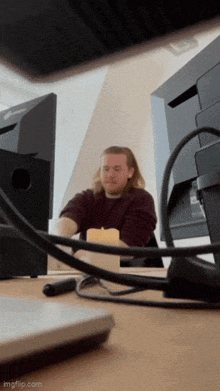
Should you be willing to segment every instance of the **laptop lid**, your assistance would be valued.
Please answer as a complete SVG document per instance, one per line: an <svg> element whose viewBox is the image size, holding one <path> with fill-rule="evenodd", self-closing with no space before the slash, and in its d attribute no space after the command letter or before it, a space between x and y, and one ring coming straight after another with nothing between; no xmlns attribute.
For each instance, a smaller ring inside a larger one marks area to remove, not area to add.
<svg viewBox="0 0 220 391"><path fill-rule="evenodd" d="M1 380L19 376L34 369L39 368L40 361L47 365L75 355L95 347L101 343L106 341L114 324L113 316L106 311L81 305L74 305L54 302L47 300L36 300L24 298L17 298L4 296L0 298L1 319L0 326L0 366Z"/></svg>

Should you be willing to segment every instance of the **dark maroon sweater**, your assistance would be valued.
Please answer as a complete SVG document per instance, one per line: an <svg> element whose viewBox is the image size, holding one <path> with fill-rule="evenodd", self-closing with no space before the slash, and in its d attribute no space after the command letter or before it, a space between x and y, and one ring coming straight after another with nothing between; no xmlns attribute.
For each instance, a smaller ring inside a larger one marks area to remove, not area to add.
<svg viewBox="0 0 220 391"><path fill-rule="evenodd" d="M130 246L137 246L139 247L147 245L151 237L156 226L156 216L153 197L144 189L131 188L119 198L107 198L104 192L94 195L93 191L89 189L75 195L74 198L69 201L60 214L60 217L67 217L72 219L78 224L80 235L80 239L86 240L86 231L91 228L117 228L120 232L120 239Z"/></svg>

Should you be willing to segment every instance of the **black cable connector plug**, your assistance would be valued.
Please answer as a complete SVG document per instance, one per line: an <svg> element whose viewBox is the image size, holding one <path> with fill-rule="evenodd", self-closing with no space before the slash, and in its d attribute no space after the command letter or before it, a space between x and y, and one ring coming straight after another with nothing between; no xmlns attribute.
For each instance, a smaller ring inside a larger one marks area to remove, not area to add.
<svg viewBox="0 0 220 391"><path fill-rule="evenodd" d="M220 303L220 269L216 267L216 265L205 261L197 257L188 257L184 258L174 258L171 263L167 273L168 284L163 295L168 298L174 298L206 301L212 303Z"/></svg>
<svg viewBox="0 0 220 391"><path fill-rule="evenodd" d="M43 293L47 296L55 296L61 294L67 293L75 290L76 286L76 279L72 278L68 279L49 284L46 284L43 289Z"/></svg>

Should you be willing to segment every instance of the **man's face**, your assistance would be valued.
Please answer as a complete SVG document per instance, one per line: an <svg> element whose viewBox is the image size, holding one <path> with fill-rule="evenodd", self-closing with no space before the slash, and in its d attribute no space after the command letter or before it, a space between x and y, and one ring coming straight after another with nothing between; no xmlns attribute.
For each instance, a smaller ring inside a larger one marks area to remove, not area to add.
<svg viewBox="0 0 220 391"><path fill-rule="evenodd" d="M101 182L106 194L107 195L111 195L115 196L117 195L121 195L124 189L127 184L128 179L131 178L134 172L134 168L129 169L127 165L127 156L124 154L109 154L102 157L101 166Z"/></svg>

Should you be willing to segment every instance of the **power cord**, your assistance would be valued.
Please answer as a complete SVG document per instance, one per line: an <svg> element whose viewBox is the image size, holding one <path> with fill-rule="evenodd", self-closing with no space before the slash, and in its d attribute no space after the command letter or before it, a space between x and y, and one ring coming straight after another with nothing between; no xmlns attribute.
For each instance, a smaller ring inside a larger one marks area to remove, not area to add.
<svg viewBox="0 0 220 391"><path fill-rule="evenodd" d="M91 279L90 275L89 277L85 277L81 280L76 283L75 291L79 297L99 301L109 302L113 302L119 304L134 305L150 307L156 307L170 309L186 309L190 310L195 309L199 310L210 309L220 309L220 303L209 303L198 301L174 301L176 302L165 301L147 300L120 298L115 296L134 293L145 290L141 288L135 288L130 290L118 292L113 292L108 289L103 285L100 281L96 280L96 284L100 285L108 291L109 295L102 295L93 293L89 293L84 291L83 290L87 284L88 287L87 279Z"/></svg>
<svg viewBox="0 0 220 391"><path fill-rule="evenodd" d="M160 207L161 219L161 223L163 230L164 237L167 247L174 247L174 244L169 223L168 210L167 206L169 186L169 182L172 169L177 158L180 152L187 143L198 135L202 133L209 133L214 135L220 138L220 131L214 128L210 127L203 127L195 130L191 132L181 140L175 148L168 161L166 165L163 177L161 193L161 202ZM213 247L213 245L210 246Z"/></svg>

